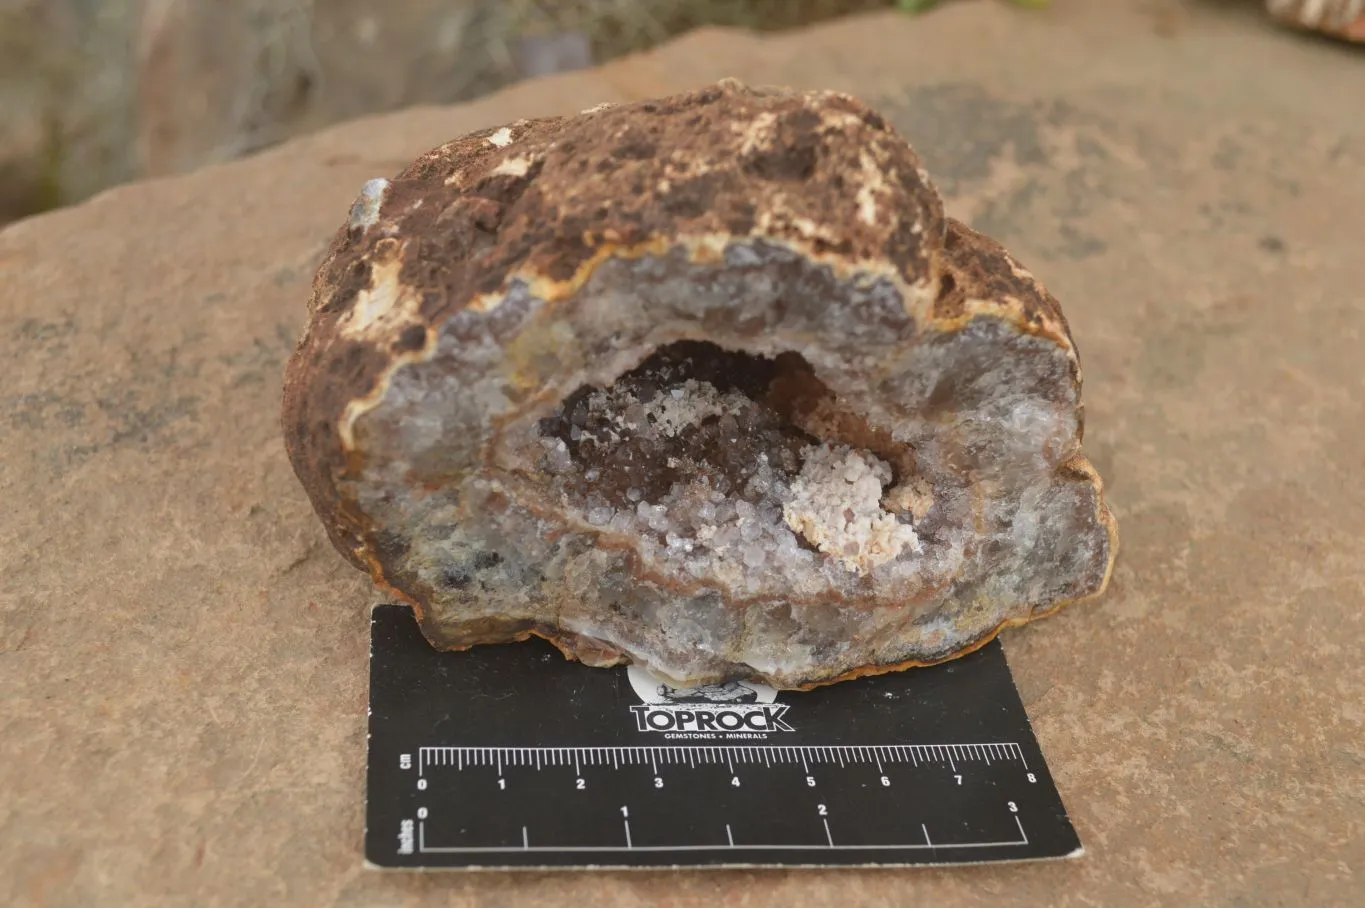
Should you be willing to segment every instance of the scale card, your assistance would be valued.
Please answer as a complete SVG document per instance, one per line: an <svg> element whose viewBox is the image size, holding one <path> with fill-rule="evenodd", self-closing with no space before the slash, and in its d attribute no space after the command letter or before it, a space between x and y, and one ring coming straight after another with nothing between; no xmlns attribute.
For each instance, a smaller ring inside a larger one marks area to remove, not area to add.
<svg viewBox="0 0 1365 908"><path fill-rule="evenodd" d="M372 632L366 858L371 867L415 869L904 866L1076 857L1082 850L1040 752L998 642L944 665L832 685L809 692L779 692L763 685L736 683L689 690L673 689L638 668L602 670L571 663L545 643L479 647L464 653L438 653L425 642L408 607L384 604L373 609Z"/></svg>

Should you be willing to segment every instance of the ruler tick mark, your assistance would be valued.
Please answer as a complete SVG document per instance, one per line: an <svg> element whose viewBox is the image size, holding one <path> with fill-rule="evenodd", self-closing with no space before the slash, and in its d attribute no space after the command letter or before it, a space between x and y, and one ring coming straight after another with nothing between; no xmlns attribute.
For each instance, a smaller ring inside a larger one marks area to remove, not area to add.
<svg viewBox="0 0 1365 908"><path fill-rule="evenodd" d="M582 761L621 770L625 765L648 765L657 776L660 762L681 764L685 752L690 768L723 763L733 776L736 762L757 762L761 756L768 769L779 763L799 763L809 775L811 760L847 769L855 763L873 763L884 776L887 762L904 761L907 754L917 767L922 754L927 762L947 763L955 773L957 761L982 760L988 765L1017 758L1027 770L1027 762L1018 742L985 742L977 743L910 745L785 745L763 746L739 745L575 747L543 747L417 746L419 775L425 778L425 769L450 767L466 773L478 768L494 769L500 779L506 766L533 766L538 770L554 765L573 765L581 780ZM725 823L726 845L687 844L635 846L628 820L623 820L624 846L530 846L528 826L522 826L522 843L517 846L426 847L424 822L418 821L418 851L426 853L592 851L657 851L721 849L832 849L837 850L916 848L936 851L1011 846L1026 848L1031 844L1018 814L1014 816L1020 838L1008 841L933 844L927 825L922 822L923 844L885 844L847 845L834 843L828 819L821 818L826 835L826 845L735 844L732 824Z"/></svg>
<svg viewBox="0 0 1365 908"><path fill-rule="evenodd" d="M606 767L609 753L611 766L618 771L626 764L648 764L657 775L659 762L681 763L684 751L693 770L701 764L724 764L733 775L736 762L757 762L760 752L765 766L798 761L809 774L811 759L846 769L854 763L874 763L879 773L885 773L886 763L904 759L906 755L918 766L920 753L929 761L946 762L956 772L956 760L993 762L1015 759L1028 766L1018 742L984 742L935 745L802 745L786 746L712 745L681 748L675 745L645 746L543 748L431 746L418 747L418 771L424 775L426 767L451 767L467 773L476 767L494 769L500 779L506 766L533 766L538 770L548 765L568 765L571 753L575 770L581 774L582 761ZM421 853L543 852L566 851L630 851L634 852L703 851L707 849L764 850L830 849L834 851L905 849L948 850L1006 847L1028 848L1031 844L1019 815L1013 816L1020 836L1015 840L934 844L926 824L922 822L923 844L888 844L847 845L834 843L828 818L821 820L827 838L824 846L768 843L736 844L731 824L725 822L726 844L635 845L628 819L623 819L624 846L530 846L529 827L523 825L521 846L428 847L425 843L425 822L417 820L417 851Z"/></svg>

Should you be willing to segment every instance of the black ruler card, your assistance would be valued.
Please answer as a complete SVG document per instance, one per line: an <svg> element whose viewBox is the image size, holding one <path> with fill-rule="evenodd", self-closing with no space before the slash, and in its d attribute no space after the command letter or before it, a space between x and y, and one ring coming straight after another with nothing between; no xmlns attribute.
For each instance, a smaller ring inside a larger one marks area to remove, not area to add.
<svg viewBox="0 0 1365 908"><path fill-rule="evenodd" d="M637 669L594 669L567 661L546 643L479 647L464 653L438 653L425 642L408 607L382 604L373 610L366 849L367 863L379 868L713 867L955 864L1077 856L1082 849L1040 752L998 642L942 666L847 682L797 694L748 683L678 691Z"/></svg>

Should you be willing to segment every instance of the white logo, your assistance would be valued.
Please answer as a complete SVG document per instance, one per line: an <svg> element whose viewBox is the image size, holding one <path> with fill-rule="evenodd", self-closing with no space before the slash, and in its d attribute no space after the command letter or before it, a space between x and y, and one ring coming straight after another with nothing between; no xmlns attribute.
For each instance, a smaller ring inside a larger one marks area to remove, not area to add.
<svg viewBox="0 0 1365 908"><path fill-rule="evenodd" d="M731 682L692 688L674 688L642 668L633 665L628 667L627 673L632 689L644 704L630 707L640 732L658 732L669 738L767 738L770 733L795 731L782 718L789 706L776 702L777 690L769 686L753 682Z"/></svg>

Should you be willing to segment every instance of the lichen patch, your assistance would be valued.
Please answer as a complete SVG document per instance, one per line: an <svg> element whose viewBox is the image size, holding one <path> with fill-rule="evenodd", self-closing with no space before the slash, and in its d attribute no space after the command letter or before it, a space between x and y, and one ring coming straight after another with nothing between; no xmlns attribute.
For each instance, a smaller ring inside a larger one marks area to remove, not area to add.
<svg viewBox="0 0 1365 908"><path fill-rule="evenodd" d="M501 162L492 171L492 175L505 175L521 177L527 174L534 163L534 159L526 156L508 158Z"/></svg>
<svg viewBox="0 0 1365 908"><path fill-rule="evenodd" d="M887 189L882 173L882 169L865 149L859 155L861 184L856 195L859 217L866 225L873 226L877 223L878 208L877 203L878 197L886 193Z"/></svg>
<svg viewBox="0 0 1365 908"><path fill-rule="evenodd" d="M514 140L510 127L502 127L487 138L488 143L496 147L501 148L507 147Z"/></svg>
<svg viewBox="0 0 1365 908"><path fill-rule="evenodd" d="M739 156L746 156L757 150L769 147L773 144L776 134L777 115L769 111L762 111L749 124L736 124L734 128L742 135L739 151Z"/></svg>

